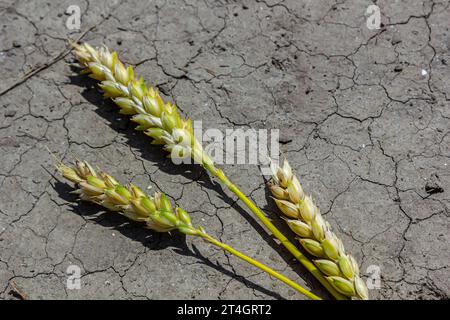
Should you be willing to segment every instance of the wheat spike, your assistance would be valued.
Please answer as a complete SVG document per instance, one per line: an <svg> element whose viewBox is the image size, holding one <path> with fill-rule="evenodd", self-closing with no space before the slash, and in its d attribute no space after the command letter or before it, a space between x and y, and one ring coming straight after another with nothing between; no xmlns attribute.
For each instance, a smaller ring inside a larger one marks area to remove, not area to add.
<svg viewBox="0 0 450 320"><path fill-rule="evenodd" d="M111 98L120 109L120 113L131 116L131 119L139 124L136 129L141 130L153 139L153 144L163 145L172 158L184 158L191 157L195 163L202 165L209 173L217 178L249 208L266 227L297 260L320 281L323 286L337 299L345 299L345 297L332 287L316 266L305 256L298 249L287 237L283 235L254 203L241 192L239 188L230 181L223 171L216 167L212 160L206 153L194 135L191 120L182 118L177 111L176 106L168 102L164 102L156 89L146 85L142 77L137 80L131 66L125 67L118 57L116 52L110 52L105 46L95 49L87 43L79 44L74 44L74 53L83 69L82 73L88 74L92 78L101 81L99 85L103 91L105 98Z"/></svg>
<svg viewBox="0 0 450 320"><path fill-rule="evenodd" d="M288 161L285 159L282 167L276 166L273 161L271 162L272 180L267 184L279 209L284 215L285 220L290 228L298 237L299 242L306 251L317 259L313 261L316 265L327 277L327 279L336 290L350 298L368 300L368 291L365 284L359 275L359 268L357 262L350 254L346 253L342 241L332 232L330 224L324 219L311 197L305 194L301 185L298 179L293 173Z"/></svg>
<svg viewBox="0 0 450 320"><path fill-rule="evenodd" d="M99 85L103 91L105 98L111 98L120 109L119 113L131 116L132 121L138 123L136 129L142 131L153 139L153 144L163 145L164 149L171 152L171 157L186 158L191 158L197 163L205 167L214 167L213 163L209 156L204 152L202 146L194 137L191 119L183 119L178 112L175 104L163 101L157 89L151 87L147 87L142 77L136 80L132 66L125 67L118 58L116 52L110 53L106 47L101 47L97 50L93 48L86 42L81 45L74 44L74 52L82 67L84 67L83 73L88 73L91 78L101 81Z"/></svg>
<svg viewBox="0 0 450 320"><path fill-rule="evenodd" d="M314 300L319 300L320 298L291 280L285 277L272 269L225 244L215 239L211 236L201 227L193 227L189 213L178 207L174 208L164 193L157 192L151 197L148 196L136 186L131 183L125 186L121 185L115 178L104 172L96 172L86 161L76 161L73 167L68 166L59 161L57 168L64 178L76 184L78 189L74 192L80 195L80 199L95 203L120 214L134 221L144 223L147 228L159 232L167 232L175 230L187 235L201 238L210 243L226 251L260 269L270 275L280 280L302 294Z"/></svg>

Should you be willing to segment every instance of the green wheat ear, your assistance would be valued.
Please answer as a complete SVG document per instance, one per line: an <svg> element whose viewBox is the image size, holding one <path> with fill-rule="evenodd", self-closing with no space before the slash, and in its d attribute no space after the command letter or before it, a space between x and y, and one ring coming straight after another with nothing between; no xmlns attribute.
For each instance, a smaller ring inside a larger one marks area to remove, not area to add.
<svg viewBox="0 0 450 320"><path fill-rule="evenodd" d="M285 220L294 233L299 236L299 241L303 248L312 255L317 258L314 262L323 273L327 275L327 279L336 290L345 295L351 298L368 300L368 290L364 282L359 276L359 268L357 263L353 256L345 252L344 246L341 240L332 232L330 224L324 220L319 210L315 205L311 197L306 195L298 179L293 173L291 168L287 160L285 160L282 167L275 166L274 162L271 162L271 166L273 177L268 186L273 196L274 201L280 210L285 216Z"/></svg>

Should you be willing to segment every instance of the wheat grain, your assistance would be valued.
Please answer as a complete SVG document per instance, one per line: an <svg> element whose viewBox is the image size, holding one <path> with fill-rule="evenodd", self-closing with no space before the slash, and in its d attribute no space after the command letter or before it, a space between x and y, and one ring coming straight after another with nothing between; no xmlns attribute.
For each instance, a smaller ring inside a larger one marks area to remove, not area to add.
<svg viewBox="0 0 450 320"><path fill-rule="evenodd" d="M194 136L192 124L190 119L183 119L179 114L175 105L168 102L164 102L156 89L147 86L142 77L137 80L131 66L125 67L118 57L116 52L110 52L105 46L95 49L86 42L80 45L74 44L74 52L83 69L82 73L88 74L92 78L101 81L100 87L103 91L105 98L111 98L119 107L122 114L130 115L132 120L139 124L136 129L142 131L153 139L152 143L161 145L170 152L171 159L191 157L195 163L202 165L209 173L217 178L249 208L266 227L297 260L320 281L325 288L337 299L344 299L345 297L333 288L317 268L287 237L282 234L251 200L242 193L214 163L210 157L204 152L202 146Z"/></svg>
<svg viewBox="0 0 450 320"><path fill-rule="evenodd" d="M156 192L152 198L148 196L136 186L130 183L126 186L121 185L115 178L104 172L96 172L86 161L76 161L75 166L71 167L59 162L57 168L64 178L76 184L78 188L75 192L80 195L80 199L98 204L110 210L118 213L134 221L144 223L147 228L159 232L167 232L175 230L187 235L199 237L249 263L290 286L302 294L312 299L316 300L321 299L315 295L294 282L259 262L247 256L225 244L218 241L211 236L201 227L193 227L189 213L178 207L174 208L164 193Z"/></svg>
<svg viewBox="0 0 450 320"><path fill-rule="evenodd" d="M368 289L359 275L359 268L357 262L350 254L346 253L342 241L332 232L330 224L324 219L311 197L305 194L299 181L293 173L288 161L284 160L283 166L279 167L272 161L271 166L273 177L268 186L278 207L285 216L285 220L293 232L299 236L299 242L306 251L318 259L313 260L316 265L327 277L327 279L336 290L345 295L352 298L368 299Z"/></svg>

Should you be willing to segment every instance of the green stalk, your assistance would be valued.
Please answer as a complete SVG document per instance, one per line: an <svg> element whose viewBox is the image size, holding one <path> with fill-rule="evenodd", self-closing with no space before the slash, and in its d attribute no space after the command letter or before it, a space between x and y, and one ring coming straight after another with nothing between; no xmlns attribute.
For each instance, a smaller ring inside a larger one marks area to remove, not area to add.
<svg viewBox="0 0 450 320"><path fill-rule="evenodd" d="M304 295L313 300L322 300L321 298L315 295L302 287L296 283L261 263L249 257L227 245L222 243L208 235L204 233L199 233L198 235L207 241L216 246L226 251L252 265L258 268L268 274L283 282L300 293Z"/></svg>
<svg viewBox="0 0 450 320"><path fill-rule="evenodd" d="M255 206L251 200L242 193L242 191L227 178L223 171L213 166L204 166L212 175L216 177L232 192L239 198L266 227L281 243L319 282L338 300L346 300L346 297L335 290L324 276L322 272L303 254L298 249L264 214L259 208Z"/></svg>

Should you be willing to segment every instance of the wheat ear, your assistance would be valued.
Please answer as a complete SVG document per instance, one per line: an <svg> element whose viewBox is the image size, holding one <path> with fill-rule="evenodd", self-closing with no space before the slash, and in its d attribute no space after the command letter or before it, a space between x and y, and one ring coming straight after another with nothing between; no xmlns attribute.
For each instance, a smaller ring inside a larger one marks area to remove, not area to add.
<svg viewBox="0 0 450 320"><path fill-rule="evenodd" d="M318 208L314 203L311 197L305 194L299 181L293 173L288 161L284 160L283 167L278 167L272 160L271 165L273 177L268 186L273 196L274 201L285 217L285 220L291 229L298 237L299 242L305 250L317 259L313 260L315 264L327 277L327 279L334 288L341 293L351 298L368 300L368 291L366 285L359 276L359 267L352 255L346 253L342 242L332 231L329 223L325 221Z"/></svg>
<svg viewBox="0 0 450 320"><path fill-rule="evenodd" d="M177 157L183 158L191 157L195 163L202 165L212 175L216 177L250 209L266 227L308 271L312 273L333 296L338 299L347 298L333 288L317 268L287 237L283 235L261 211L227 177L222 170L218 169L212 160L204 151L201 145L194 136L191 120L182 118L173 104L163 101L158 92L152 87L147 87L142 77L137 80L131 66L126 67L119 60L115 51L111 53L105 46L95 49L86 42L80 45L74 44L74 53L84 70L82 72L97 80L101 81L100 86L106 98L111 98L119 107L122 114L130 115L132 120L138 123L137 130L141 130L153 139L153 144L163 145L173 159Z"/></svg>
<svg viewBox="0 0 450 320"><path fill-rule="evenodd" d="M95 203L135 221L144 223L147 228L159 232L167 232L175 230L187 235L201 238L210 243L226 251L260 269L270 275L280 280L302 294L314 300L320 300L320 298L284 276L278 273L272 269L208 235L202 227L194 227L191 222L191 219L188 213L179 207L173 208L170 202L163 193L156 192L153 197L149 197L136 186L132 184L125 186L121 185L115 178L104 172L96 172L86 161L76 161L74 167L69 167L60 162L57 166L58 170L64 178L76 184L78 188L75 192L83 200Z"/></svg>

